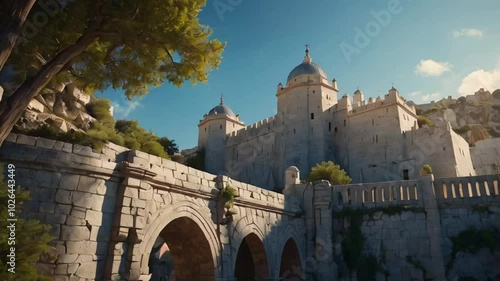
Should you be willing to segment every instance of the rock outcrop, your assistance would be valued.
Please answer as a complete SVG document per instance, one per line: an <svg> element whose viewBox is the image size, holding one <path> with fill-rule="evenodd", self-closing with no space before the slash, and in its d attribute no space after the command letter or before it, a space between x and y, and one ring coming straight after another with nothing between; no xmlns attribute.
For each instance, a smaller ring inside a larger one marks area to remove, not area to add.
<svg viewBox="0 0 500 281"><path fill-rule="evenodd" d="M492 138L500 138L500 95L494 95L488 91L481 89L474 94L456 99L449 97L436 102L432 102L427 104L416 105L417 110L417 114L425 116L435 122L440 120L449 121L454 130L467 140L471 146L475 143L482 140Z"/></svg>

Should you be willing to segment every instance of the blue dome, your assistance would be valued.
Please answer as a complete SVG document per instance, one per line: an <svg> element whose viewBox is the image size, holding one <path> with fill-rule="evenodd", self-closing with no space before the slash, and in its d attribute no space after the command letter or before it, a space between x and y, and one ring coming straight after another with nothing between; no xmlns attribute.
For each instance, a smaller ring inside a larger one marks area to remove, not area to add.
<svg viewBox="0 0 500 281"><path fill-rule="evenodd" d="M222 104L218 105L211 110L209 111L208 116L215 115L225 115L233 117L235 117L235 115L231 108L221 103Z"/></svg>
<svg viewBox="0 0 500 281"><path fill-rule="evenodd" d="M287 83L296 77L306 74L311 75L319 75L327 80L327 76L324 70L316 64L312 62L303 62L292 70L289 75L287 79Z"/></svg>

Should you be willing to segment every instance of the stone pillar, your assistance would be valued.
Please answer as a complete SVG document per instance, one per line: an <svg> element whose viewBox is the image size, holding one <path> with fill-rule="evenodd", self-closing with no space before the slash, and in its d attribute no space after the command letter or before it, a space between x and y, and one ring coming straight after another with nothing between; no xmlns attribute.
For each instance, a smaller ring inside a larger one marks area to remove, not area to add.
<svg viewBox="0 0 500 281"><path fill-rule="evenodd" d="M334 261L333 241L332 240L333 235L332 230L333 223L332 212L332 188L327 181L322 181L314 185L314 202L315 234L315 240L313 256L317 263L316 270L313 274L317 280L327 281L328 280L333 280L336 275L336 267Z"/></svg>
<svg viewBox="0 0 500 281"><path fill-rule="evenodd" d="M113 223L113 230L110 245L110 249L112 254L109 258L107 265L106 274L110 276L111 280L121 280L126 277L130 281L140 280L141 276L140 254L135 247L142 242L144 233L143 232L146 226L148 201L152 200L153 196L153 190L148 181L157 174L148 170L142 165L134 163L135 158L139 158L139 152L132 152L129 156L131 162L122 162L123 168L121 172L124 179L120 187L116 202L115 217Z"/></svg>
<svg viewBox="0 0 500 281"><path fill-rule="evenodd" d="M429 270L428 271L428 278L433 278L433 280L446 280L445 273L445 268L443 256L441 248L441 232L440 217L437 200L435 195L434 184L434 176L432 175L419 176L419 182L422 187L422 198L426 215L427 232L429 240L430 252L430 257L431 261Z"/></svg>

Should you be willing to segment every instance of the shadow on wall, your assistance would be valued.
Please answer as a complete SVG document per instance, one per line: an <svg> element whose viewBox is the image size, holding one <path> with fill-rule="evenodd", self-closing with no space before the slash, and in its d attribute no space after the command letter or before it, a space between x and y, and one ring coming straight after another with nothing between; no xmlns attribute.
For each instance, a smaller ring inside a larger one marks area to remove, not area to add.
<svg viewBox="0 0 500 281"><path fill-rule="evenodd" d="M178 207L168 206L178 210L185 209L179 213L164 221L156 227L160 237L164 238L172 253L176 281L200 280L305 280L304 271L305 251L304 226L302 217L298 217L291 213L288 207L288 201L284 199L281 209L266 209L264 204L250 206L248 205L259 201L250 202L240 196L235 198L234 207L228 210L224 208L224 202L220 195L221 190L232 183L227 177L218 177L217 188L212 189L212 199L202 204ZM259 190L255 189L256 195L268 197ZM152 237L150 241L144 241L148 245L147 250L149 255ZM264 191L267 195L272 192Z"/></svg>

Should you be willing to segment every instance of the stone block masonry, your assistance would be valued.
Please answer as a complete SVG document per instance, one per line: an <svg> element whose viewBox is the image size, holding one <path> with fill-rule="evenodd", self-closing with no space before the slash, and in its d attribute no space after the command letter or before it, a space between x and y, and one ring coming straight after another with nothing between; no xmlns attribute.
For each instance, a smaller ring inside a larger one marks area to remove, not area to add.
<svg viewBox="0 0 500 281"><path fill-rule="evenodd" d="M269 264L280 264L285 239L294 238L301 254L303 249L302 220L293 218L293 214L286 209L283 195L240 182L234 181L227 177L209 174L159 157L109 144L99 153L87 147L30 136L11 134L0 149L0 162L16 164L18 184L28 189L33 198L23 206L22 217L37 219L52 226L53 244L57 252L55 262L41 267L56 280L149 280L148 258L153 244L157 237L171 228L176 229L168 238L173 252L183 251L189 253L188 249L178 249L172 239L180 235L191 236L201 231L200 235L191 239L197 246L207 242L207 256L213 257L204 261L203 277L192 277L197 280L205 280L209 276L223 280L234 278L236 257L241 243L249 234L256 235L264 243ZM218 189L232 185L237 191L231 225L222 227L220 223L225 218ZM192 261L177 260L178 278L182 279L192 272L195 265L187 262L199 262L194 252ZM279 278L279 267L267 269L266 278Z"/></svg>
<svg viewBox="0 0 500 281"><path fill-rule="evenodd" d="M241 268L254 267L255 279L278 280L301 277L306 280L347 280L349 256L345 254L346 236L358 228L363 237L361 256L374 258L381 271L373 273L377 280L423 280L424 276L436 280L452 280L467 276L486 281L500 275L499 252L483 249L473 253L453 253L453 246L458 236L472 227L480 231L500 227L499 175L436 179L428 175L414 180L334 186L325 181L303 184L298 183L299 169L292 167L288 168L283 194L270 191L220 175L214 175L145 153L109 144L99 154L87 147L11 133L0 149L0 162L16 164L17 183L30 191L32 199L23 205L22 216L39 220L52 226L53 245L57 253L55 262L41 265L46 273L61 281L86 280L149 280L148 257L157 237L163 237L172 251L177 280L233 280L246 274ZM225 210L221 190L231 185L236 191L233 208ZM362 267L356 271L360 277L366 269ZM349 219L353 215L360 215L360 221ZM237 259L246 252L250 257ZM244 264L250 258L257 262Z"/></svg>

